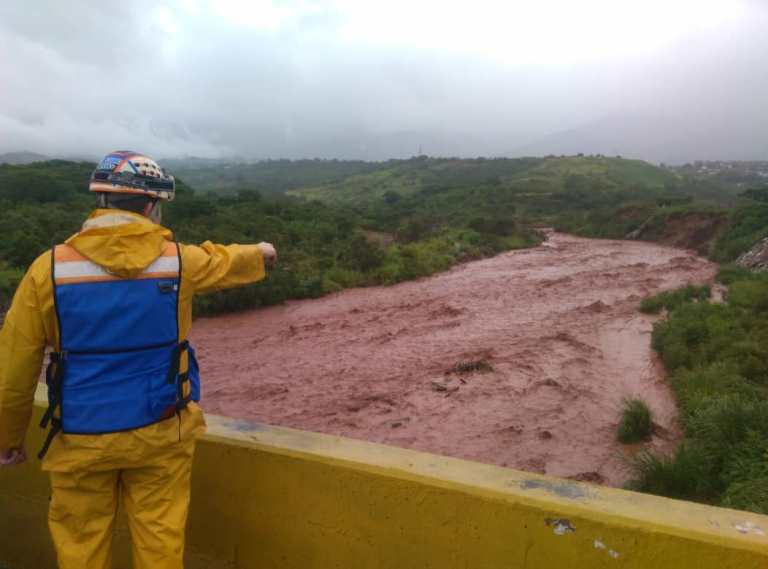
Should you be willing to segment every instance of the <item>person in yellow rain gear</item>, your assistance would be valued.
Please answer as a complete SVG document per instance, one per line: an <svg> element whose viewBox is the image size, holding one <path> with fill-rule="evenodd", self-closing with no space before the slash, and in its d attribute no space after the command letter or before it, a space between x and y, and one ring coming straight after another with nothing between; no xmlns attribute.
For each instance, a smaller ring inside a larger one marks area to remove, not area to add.
<svg viewBox="0 0 768 569"><path fill-rule="evenodd" d="M46 346L53 348L46 374L49 404L40 426L50 429L40 455L43 470L49 471L52 491L48 522L61 569L107 569L111 563L111 544L118 502L126 513L133 545L133 562L136 569L177 569L183 566L184 535L190 495L190 472L196 440L206 427L198 402L200 396L199 373L194 351L187 340L192 318L193 295L252 283L265 277L265 266L276 262L275 248L268 243L223 246L205 242L201 246L179 245L160 223L162 201L172 200L176 182L149 157L133 152L120 151L107 155L92 174L89 190L96 192L99 206L86 220L80 232L35 260L19 285L0 336L0 466L11 466L25 461L24 439L32 411L34 394Z"/></svg>

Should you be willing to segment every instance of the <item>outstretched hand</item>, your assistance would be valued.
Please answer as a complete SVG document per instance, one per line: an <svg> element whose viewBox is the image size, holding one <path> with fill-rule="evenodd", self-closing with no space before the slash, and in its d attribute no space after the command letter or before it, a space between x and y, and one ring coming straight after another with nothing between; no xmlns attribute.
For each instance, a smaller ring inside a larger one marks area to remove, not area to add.
<svg viewBox="0 0 768 569"><path fill-rule="evenodd" d="M264 259L265 265L269 267L274 267L277 261L277 253L275 247L270 243L262 242L257 245L261 251Z"/></svg>
<svg viewBox="0 0 768 569"><path fill-rule="evenodd" d="M16 448L5 451L0 449L0 468L10 467L24 463L27 459L26 451L22 448Z"/></svg>

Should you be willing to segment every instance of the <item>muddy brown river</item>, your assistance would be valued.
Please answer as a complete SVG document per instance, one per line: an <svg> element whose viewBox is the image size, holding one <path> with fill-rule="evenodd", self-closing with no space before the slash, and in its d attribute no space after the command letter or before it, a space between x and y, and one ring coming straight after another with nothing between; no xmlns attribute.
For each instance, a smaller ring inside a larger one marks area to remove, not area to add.
<svg viewBox="0 0 768 569"><path fill-rule="evenodd" d="M649 347L653 318L636 311L641 298L661 291L713 279L716 266L688 251L634 241L590 240L554 233L544 245L465 264L436 276L393 286L349 290L333 295L234 315L196 320L192 335L203 369L203 407L207 412L372 441L537 472L612 485L622 484L629 476L626 457L638 449L615 442L622 398L640 396L651 406L656 424L652 447L670 451L680 437L674 400L664 378L664 369ZM457 363L486 361L491 369L456 372Z"/></svg>

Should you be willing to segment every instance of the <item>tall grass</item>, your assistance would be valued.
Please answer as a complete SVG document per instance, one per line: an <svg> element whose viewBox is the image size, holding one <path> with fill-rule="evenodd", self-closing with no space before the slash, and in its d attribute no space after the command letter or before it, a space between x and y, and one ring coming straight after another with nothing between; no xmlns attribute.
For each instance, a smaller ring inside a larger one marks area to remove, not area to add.
<svg viewBox="0 0 768 569"><path fill-rule="evenodd" d="M617 437L619 441L625 444L634 443L650 439L652 434L652 418L651 411L645 402L636 398L624 400L620 423L618 429Z"/></svg>
<svg viewBox="0 0 768 569"><path fill-rule="evenodd" d="M670 374L672 386L677 396L686 438L674 455L666 458L643 452L634 461L636 479L629 484L634 489L672 497L705 502L768 514L768 279L729 269L722 279L730 283L726 304L716 305L687 299L671 308L669 318L656 324L653 333L653 346L660 354Z"/></svg>
<svg viewBox="0 0 768 569"><path fill-rule="evenodd" d="M679 499L704 502L714 502L721 489L712 487L710 474L707 463L699 449L684 443L677 450L673 456L669 457L656 455L649 451L644 451L635 456L632 463L636 473L636 479L627 484L628 489Z"/></svg>

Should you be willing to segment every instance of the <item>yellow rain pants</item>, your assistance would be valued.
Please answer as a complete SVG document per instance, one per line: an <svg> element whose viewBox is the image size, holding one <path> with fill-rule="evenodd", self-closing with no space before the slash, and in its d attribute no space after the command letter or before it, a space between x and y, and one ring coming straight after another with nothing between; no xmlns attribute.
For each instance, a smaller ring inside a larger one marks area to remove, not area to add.
<svg viewBox="0 0 768 569"><path fill-rule="evenodd" d="M102 435L56 435L41 466L51 474L52 495L49 522L61 569L106 569L110 567L111 538L117 508L123 508L128 518L136 569L181 569L184 544L184 532L189 500L189 477L196 439L205 431L205 422L200 407L192 403L177 416L136 430ZM48 251L33 262L19 286L0 333L0 451L23 447L46 345L59 347L50 270L52 257ZM78 233L66 243L109 272L127 278L139 273L159 256L173 233L139 215L117 210L95 210ZM248 284L264 278L264 264L260 249L254 245L218 245L208 242L199 246L181 245L182 272L179 302L179 341L186 339L192 323L192 298L196 294ZM27 449L31 457L39 449Z"/></svg>
<svg viewBox="0 0 768 569"><path fill-rule="evenodd" d="M113 458L110 465L116 468L79 470L72 472L50 472L52 495L49 513L50 531L57 548L60 569L89 568L111 568L111 542L118 506L126 513L133 546L132 551L135 568L176 569L183 567L184 536L190 493L190 479L194 438L181 443L171 444L162 452L149 456L143 451L135 459L131 448L126 448L122 460Z"/></svg>

